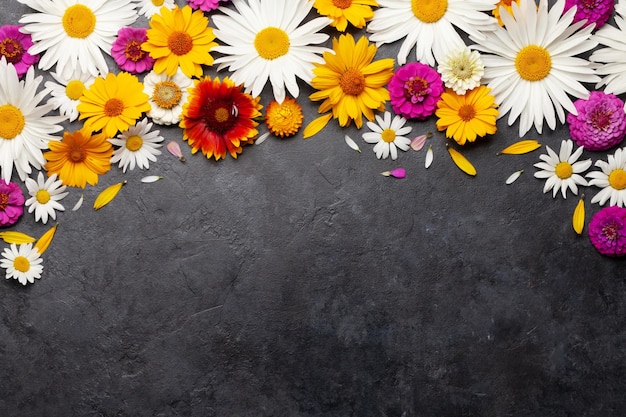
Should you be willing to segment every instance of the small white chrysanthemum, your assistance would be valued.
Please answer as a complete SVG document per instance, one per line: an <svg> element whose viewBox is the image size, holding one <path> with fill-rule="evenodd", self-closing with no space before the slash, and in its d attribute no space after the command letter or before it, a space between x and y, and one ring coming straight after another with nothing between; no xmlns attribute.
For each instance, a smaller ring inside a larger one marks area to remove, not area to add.
<svg viewBox="0 0 626 417"><path fill-rule="evenodd" d="M590 56L590 60L601 64L596 67L596 73L601 76L604 76L601 82L596 85L598 89L605 85L604 93L611 93L616 95L626 93L626 57L624 53L626 49L626 2L620 0L615 6L615 11L614 20L618 27L614 27L609 24L602 26L591 38L606 47L597 48Z"/></svg>
<svg viewBox="0 0 626 417"><path fill-rule="evenodd" d="M484 73L484 66L479 52L473 51L466 47L449 51L438 66L438 70L446 87L453 89L459 95L463 95L468 91L480 85L480 80Z"/></svg>
<svg viewBox="0 0 626 417"><path fill-rule="evenodd" d="M540 155L541 162L534 164L535 167L541 169L534 174L535 178L546 179L543 191L545 193L553 189L553 199L560 188L563 198L566 198L568 187L576 196L578 192L578 185L588 185L586 180L580 174L586 171L592 164L591 158L583 161L578 161L583 151L583 146L579 147L572 153L574 143L570 140L562 140L558 156L548 145L546 148L548 153Z"/></svg>
<svg viewBox="0 0 626 417"><path fill-rule="evenodd" d="M89 88L96 78L88 73L82 73L78 70L70 77L65 79L54 72L49 73L57 82L49 81L45 82L45 86L50 92L51 97L48 99L47 104L51 104L54 110L58 109L61 114L69 117L70 122L74 121L78 118L79 113L76 107L80 102L79 100L85 90Z"/></svg>
<svg viewBox="0 0 626 417"><path fill-rule="evenodd" d="M57 174L53 174L45 181L42 171L38 173L37 181L30 178L26 179L25 183L31 197L25 203L29 213L35 212L35 221L41 221L45 225L49 217L56 220L56 211L65 211L65 207L58 202L68 195L68 192L64 192L67 186L62 185L62 181L57 179Z"/></svg>
<svg viewBox="0 0 626 417"><path fill-rule="evenodd" d="M176 5L174 0L132 0L135 4L135 8L138 9L138 13L140 16L144 16L149 19L155 14L159 12L162 7L166 7L172 11Z"/></svg>
<svg viewBox="0 0 626 417"><path fill-rule="evenodd" d="M0 261L0 267L6 269L6 279L16 278L23 286L29 283L34 283L34 279L40 279L43 271L42 259L38 250L30 244L20 244L19 247L15 244L11 244L10 248L5 248L2 254L3 258Z"/></svg>
<svg viewBox="0 0 626 417"><path fill-rule="evenodd" d="M410 146L411 140L403 135L408 135L413 128L409 126L404 126L407 120L401 116L397 115L392 120L390 112L386 111L382 118L378 115L375 116L377 123L371 122L366 122L371 132L363 133L362 137L368 143L375 144L373 149L378 159L386 159L390 154L392 160L396 160L398 155L397 150L398 148L403 151L407 151Z"/></svg>
<svg viewBox="0 0 626 417"><path fill-rule="evenodd" d="M595 195L591 201L593 203L597 202L602 206L609 200L609 205L614 206L625 207L626 203L626 148L620 148L612 155L608 155L608 162L601 160L596 161L595 166L600 168L602 171L593 171L587 174L587 178L591 178L588 185L593 185L603 189Z"/></svg>
<svg viewBox="0 0 626 417"><path fill-rule="evenodd" d="M147 115L154 123L162 125L170 125L179 123L184 103L186 103L189 93L188 88L192 87L194 83L192 79L186 76L179 67L174 76L167 76L165 72L158 74L151 70L144 78L143 82L144 86L144 91L149 97L149 101L151 108Z"/></svg>
<svg viewBox="0 0 626 417"><path fill-rule="evenodd" d="M162 154L159 149L164 138L158 134L161 132L157 130L150 132L153 124L148 122L148 118L144 118L138 123L119 135L115 138L109 139L109 142L118 147L113 153L111 160L112 164L119 162L119 166L125 172L128 167L132 171L136 164L139 169L149 169L149 161L156 162L156 155Z"/></svg>

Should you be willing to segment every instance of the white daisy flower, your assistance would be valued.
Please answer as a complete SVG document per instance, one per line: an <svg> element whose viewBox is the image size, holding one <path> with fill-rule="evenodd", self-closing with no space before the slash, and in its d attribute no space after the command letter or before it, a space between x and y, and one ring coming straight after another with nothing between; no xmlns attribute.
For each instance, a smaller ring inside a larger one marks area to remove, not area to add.
<svg viewBox="0 0 626 417"><path fill-rule="evenodd" d="M175 8L176 5L174 0L132 0L135 4L135 8L138 9L138 13L140 16L144 16L149 19L155 14L159 12L162 7L166 7L171 10Z"/></svg>
<svg viewBox="0 0 626 417"><path fill-rule="evenodd" d="M63 129L60 123L66 120L66 116L46 116L52 109L52 105L48 104L38 105L47 93L46 89L37 93L37 89L43 80L42 76L34 77L35 69L31 66L21 82L12 63L8 63L3 56L0 60L0 113L0 166L1 178L9 183L14 167L22 182L32 172L31 166L39 169L46 163L41 150L48 149L48 141L59 141L61 138L51 135Z"/></svg>
<svg viewBox="0 0 626 417"><path fill-rule="evenodd" d="M119 147L113 153L111 160L112 164L119 162L119 166L125 173L127 168L134 169L136 164L139 169L149 169L149 161L156 162L156 155L162 154L159 149L162 145L163 137L159 135L160 131L157 130L150 132L153 124L148 122L148 118L145 118L124 132L118 135L117 138L108 139L110 143Z"/></svg>
<svg viewBox="0 0 626 417"><path fill-rule="evenodd" d="M43 269L42 260L38 250L29 243L20 245L12 244L9 248L5 248L2 254L3 259L0 259L0 267L6 269L6 279L16 278L22 285L27 285L27 283L34 283L34 279L40 279Z"/></svg>
<svg viewBox="0 0 626 417"><path fill-rule="evenodd" d="M408 126L404 126L407 120L401 116L397 115L392 120L390 112L386 111L382 117L375 115L376 123L372 122L366 122L371 132L363 133L362 137L368 143L375 144L373 149L378 159L386 159L391 155L391 160L396 160L398 155L397 150L398 148L403 151L407 151L410 147L411 139L404 136L410 133L413 127Z"/></svg>
<svg viewBox="0 0 626 417"><path fill-rule="evenodd" d="M598 160L594 165L602 170L600 171L593 171L587 174L587 178L591 178L588 185L593 185L603 189L595 195L590 203L598 203L603 206L609 200L609 206L626 207L626 148L620 148L612 155L608 155L608 161Z"/></svg>
<svg viewBox="0 0 626 417"><path fill-rule="evenodd" d="M606 47L596 49L590 56L590 60L597 63L605 63L596 67L596 73L603 77L601 82L596 85L598 89L605 85L604 92L618 95L626 92L626 57L624 53L626 50L626 1L620 0L615 6L615 11L614 20L617 25L617 28L607 24L601 27L591 38Z"/></svg>
<svg viewBox="0 0 626 417"><path fill-rule="evenodd" d="M102 51L110 55L111 47L120 28L132 25L137 18L133 3L129 0L17 0L38 12L25 15L18 21L25 26L20 30L31 35L34 44L28 51L32 54L42 54L38 65L40 69L47 70L56 64L56 73L68 80L77 68L83 73L88 73L96 77L100 74L105 74L109 71Z"/></svg>
<svg viewBox="0 0 626 417"><path fill-rule="evenodd" d="M38 173L37 181L27 177L25 184L31 197L26 200L25 204L28 208L29 213L35 212L35 221L41 221L45 225L49 217L56 220L56 211L64 211L65 207L58 202L66 197L69 193L65 192L66 186L62 185L62 181L57 179L57 174L53 174L45 181L42 171Z"/></svg>
<svg viewBox="0 0 626 417"><path fill-rule="evenodd" d="M481 55L486 69L483 78L499 104L500 117L509 112L508 124L512 125L519 117L519 136L523 136L534 124L537 132L541 133L544 119L553 131L556 126L556 115L563 124L566 117L565 110L573 114L578 114L568 94L578 98L588 98L589 92L582 83L594 83L600 80L587 60L576 56L594 48L597 43L588 39L594 25L583 27L584 21L572 24L576 9L572 8L563 14L565 0L558 0L548 12L548 0L540 0L538 8L533 0L521 0L520 4L512 3L513 16L508 13L500 14L506 28L498 27L494 32L486 33L484 38L471 37L477 44L474 48L486 53Z"/></svg>
<svg viewBox="0 0 626 417"><path fill-rule="evenodd" d="M435 61L440 62L448 51L464 47L465 44L460 34L456 31L455 26L468 34L481 37L481 31L491 31L498 27L497 20L487 13L494 9L497 0L378 0L379 8L375 10L373 19L368 23L367 30L373 34L368 38L378 46L396 41L405 38L398 52L397 58L399 66L405 64L410 51L415 47L415 53L416 61L426 63L431 66L435 66Z"/></svg>
<svg viewBox="0 0 626 417"><path fill-rule="evenodd" d="M541 169L533 175L537 178L546 180L543 190L544 194L552 189L554 198L559 190L560 190L564 199L566 198L567 190L570 189L574 195L578 195L578 185L587 186L587 181L580 174L586 171L592 164L591 158L580 162L578 160L582 154L584 148L580 146L572 153L574 144L572 140L562 140L558 156L549 146L546 146L547 154L540 155L541 162L534 164L535 167Z"/></svg>
<svg viewBox="0 0 626 417"><path fill-rule="evenodd" d="M193 80L185 75L180 68L173 76L167 76L165 72L158 74L153 71L149 72L144 78L143 82L144 86L144 93L148 94L151 108L147 115L155 123L163 125L170 125L179 123L183 105L187 100L189 93L188 89L194 85Z"/></svg>
<svg viewBox="0 0 626 417"><path fill-rule="evenodd" d="M230 78L237 84L244 84L247 93L255 97L260 95L268 80L272 84L274 99L281 104L288 90L293 97L298 97L299 89L296 77L309 84L313 76L314 63L324 62L320 55L329 49L315 45L323 43L328 39L329 35L317 32L329 25L330 21L327 17L318 17L302 23L313 7L313 2L306 0L274 0L270 1L252 0L233 0L232 4L237 10L222 6L218 9L226 15L213 15L213 22L217 29L214 32L217 38L226 45L217 46L214 50L225 55L215 60L215 64L219 64L218 70L228 67L231 72Z"/></svg>
<svg viewBox="0 0 626 417"><path fill-rule="evenodd" d="M459 95L463 95L468 91L480 85L480 80L484 73L484 66L479 52L473 51L466 47L449 51L440 63L437 69L446 87L453 89Z"/></svg>
<svg viewBox="0 0 626 417"><path fill-rule="evenodd" d="M76 107L80 102L79 100L85 90L89 88L96 78L88 73L80 73L80 71L76 71L70 77L66 79L53 72L50 73L56 82L50 81L46 81L45 86L49 91L51 96L48 100L47 103L52 105L54 110L59 109L60 114L68 116L70 122L74 121L78 118L79 113Z"/></svg>

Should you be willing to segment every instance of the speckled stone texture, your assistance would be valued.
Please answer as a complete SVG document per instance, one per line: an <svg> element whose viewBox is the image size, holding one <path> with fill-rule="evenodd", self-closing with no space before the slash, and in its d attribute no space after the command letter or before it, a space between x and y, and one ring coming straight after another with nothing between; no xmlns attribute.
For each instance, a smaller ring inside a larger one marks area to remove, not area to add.
<svg viewBox="0 0 626 417"><path fill-rule="evenodd" d="M0 321L0 417L124 417L371 416L381 417L514 416L518 417L623 416L625 411L626 296L625 261L599 256L585 235L576 237L570 219L578 199L570 195L566 200L542 193L543 182L533 177L540 150L523 156L496 156L496 152L517 140L517 124L509 129L502 118L496 135L461 149L479 171L474 179L456 169L446 151L444 136L437 132L431 140L436 157L430 169L424 169L425 151L401 153L397 161L378 160L355 128L339 129L334 122L315 138L269 139L260 145L247 147L238 160L210 161L198 154L192 156L177 127L160 129L165 138L179 140L188 161L184 164L165 152L148 172L111 169L98 186L85 189L85 204L79 211L60 213L57 235L45 255L43 279L25 288L11 281L1 282ZM103 187L125 179L129 182L111 204L95 213L90 206ZM13 23L29 8L14 1L3 3L2 24ZM555 148L568 136L566 126L554 132L527 135ZM16 229L38 235L48 229L25 214ZM312 90L304 85L300 102L304 104L306 121L312 120L317 108L305 99ZM425 122L411 122L415 135L436 130L434 117ZM406 179L385 178L379 173L401 166L408 170ZM588 203L598 190L587 187L587 222L600 206ZM356 153L342 141L347 132L364 150ZM526 171L513 185L505 185L506 177L520 168ZM155 184L142 184L138 179L149 174L165 177ZM64 202L68 210L82 193L74 188ZM382 48L377 57L394 57L397 45ZM585 154L595 160L605 155Z"/></svg>

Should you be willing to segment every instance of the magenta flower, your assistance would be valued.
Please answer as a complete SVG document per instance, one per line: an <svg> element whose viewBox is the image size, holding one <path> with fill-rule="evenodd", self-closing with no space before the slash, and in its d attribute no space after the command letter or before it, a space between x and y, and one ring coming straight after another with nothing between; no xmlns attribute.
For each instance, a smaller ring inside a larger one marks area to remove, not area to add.
<svg viewBox="0 0 626 417"><path fill-rule="evenodd" d="M564 13L574 6L577 7L573 22L577 22L586 19L585 27L592 23L596 24L595 29L597 29L605 24L611 15L614 9L615 1L613 0L566 0L564 9Z"/></svg>
<svg viewBox="0 0 626 417"><path fill-rule="evenodd" d="M189 0L188 3L191 8L195 10L199 9L206 12L209 11L214 10L218 8L220 2L224 2L226 0Z"/></svg>
<svg viewBox="0 0 626 417"><path fill-rule="evenodd" d="M9 226L15 223L20 218L23 213L24 198L21 189L16 183L10 182L6 182L2 179L0 179L0 226Z"/></svg>
<svg viewBox="0 0 626 417"><path fill-rule="evenodd" d="M388 85L390 96L391 105L395 113L400 115L407 119L417 118L418 119L424 119L430 116L435 112L437 103L444 90L443 83L440 75L436 70L425 64L417 62L412 62L398 68L394 74Z"/></svg>
<svg viewBox="0 0 626 417"><path fill-rule="evenodd" d="M146 28L123 27L118 32L118 37L112 45L111 54L118 65L121 69L132 74L136 74L145 72L151 70L154 64L154 60L147 52L143 51L141 46L147 39Z"/></svg>
<svg viewBox="0 0 626 417"><path fill-rule="evenodd" d="M587 100L577 99L574 103L579 115L568 114L567 119L572 139L579 145L590 151L601 151L610 149L621 143L626 133L626 115L624 111L624 102L613 94L608 94L598 91L593 91Z"/></svg>
<svg viewBox="0 0 626 417"><path fill-rule="evenodd" d="M626 255L626 208L622 208L617 206L610 206L602 209L594 215L589 225L588 231L590 240L593 245L601 254L609 256L622 256Z"/></svg>
<svg viewBox="0 0 626 417"><path fill-rule="evenodd" d="M24 34L18 31L21 26L10 25L0 26L0 57L4 56L8 62L13 64L19 77L26 73L31 66L39 61L39 55L30 55L27 51L33 44L30 34Z"/></svg>

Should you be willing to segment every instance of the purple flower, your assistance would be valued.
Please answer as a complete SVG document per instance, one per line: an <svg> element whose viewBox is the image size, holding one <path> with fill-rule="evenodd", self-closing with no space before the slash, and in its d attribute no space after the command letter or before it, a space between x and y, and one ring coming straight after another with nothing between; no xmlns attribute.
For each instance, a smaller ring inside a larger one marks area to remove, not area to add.
<svg viewBox="0 0 626 417"><path fill-rule="evenodd" d="M18 31L21 26L10 25L0 26L0 57L4 56L8 62L14 65L18 75L20 77L27 72L28 68L39 61L39 55L30 55L27 51L33 44L30 34L24 34Z"/></svg>
<svg viewBox="0 0 626 417"><path fill-rule="evenodd" d="M0 179L0 226L9 226L15 223L23 213L24 198L21 189L16 183L6 182L2 179Z"/></svg>
<svg viewBox="0 0 626 417"><path fill-rule="evenodd" d="M190 7L195 10L199 9L206 12L206 11L210 11L216 9L219 5L219 3L224 1L226 0L189 0L188 3Z"/></svg>
<svg viewBox="0 0 626 417"><path fill-rule="evenodd" d="M118 32L118 36L112 46L111 54L118 65L121 69L130 73L135 74L142 73L151 70L154 64L154 59L146 52L142 50L142 45L147 39L146 28L123 27Z"/></svg>
<svg viewBox="0 0 626 417"><path fill-rule="evenodd" d="M626 208L622 208L617 206L610 206L602 209L594 215L589 225L588 231L590 240L593 245L601 254L609 256L622 256L626 255Z"/></svg>
<svg viewBox="0 0 626 417"><path fill-rule="evenodd" d="M579 145L590 151L598 151L607 150L616 146L621 142L626 134L626 115L624 112L624 102L613 94L608 94L598 91L591 92L588 100L578 99L574 103L579 115L568 114L567 119L570 129L570 135L575 142Z"/></svg>
<svg viewBox="0 0 626 417"><path fill-rule="evenodd" d="M564 13L574 6L577 7L573 22L577 22L586 19L585 27L592 23L596 24L595 29L597 29L605 24L611 15L614 9L615 0L566 0L564 9Z"/></svg>
<svg viewBox="0 0 626 417"><path fill-rule="evenodd" d="M444 90L443 83L440 75L436 70L425 64L417 62L413 62L402 66L396 70L388 85L391 104L394 112L408 119L414 118L421 119L425 119L435 112L437 103Z"/></svg>

